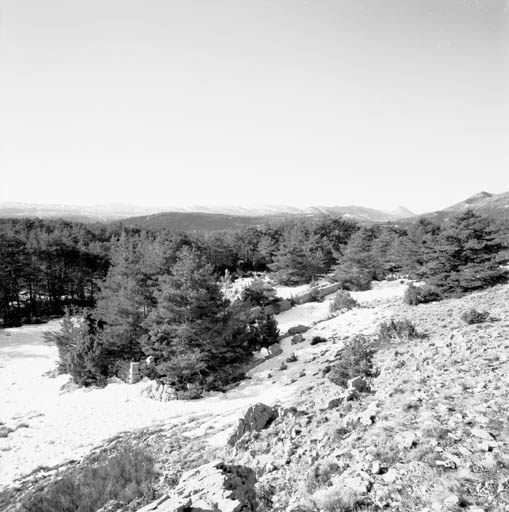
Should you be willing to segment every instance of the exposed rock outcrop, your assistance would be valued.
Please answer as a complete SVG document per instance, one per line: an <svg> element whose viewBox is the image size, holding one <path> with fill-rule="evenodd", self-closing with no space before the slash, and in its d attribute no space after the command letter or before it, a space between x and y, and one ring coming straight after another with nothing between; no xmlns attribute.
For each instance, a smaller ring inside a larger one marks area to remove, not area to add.
<svg viewBox="0 0 509 512"><path fill-rule="evenodd" d="M253 470L243 466L229 465L219 461L204 465L183 474L178 486L169 493L139 510L138 512L256 512L256 496L254 487L256 480Z"/></svg>
<svg viewBox="0 0 509 512"><path fill-rule="evenodd" d="M239 422L234 432L227 441L230 446L234 446L247 432L260 431L270 425L279 415L278 409L262 403L258 403L250 407L246 412L243 418L239 419Z"/></svg>

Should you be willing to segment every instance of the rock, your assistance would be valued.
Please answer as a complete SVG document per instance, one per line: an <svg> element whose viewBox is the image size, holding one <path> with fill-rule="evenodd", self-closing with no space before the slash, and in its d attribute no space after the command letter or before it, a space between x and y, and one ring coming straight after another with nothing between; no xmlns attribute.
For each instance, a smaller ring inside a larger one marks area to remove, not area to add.
<svg viewBox="0 0 509 512"><path fill-rule="evenodd" d="M371 403L366 410L359 414L358 418L361 424L365 425L366 426L370 426L375 420L378 413L378 408L375 403Z"/></svg>
<svg viewBox="0 0 509 512"><path fill-rule="evenodd" d="M330 410L339 407L343 402L343 397L340 397L330 400L327 406L327 409Z"/></svg>
<svg viewBox="0 0 509 512"><path fill-rule="evenodd" d="M368 494L372 486L372 481L367 473L357 470L351 470L346 471L341 475L332 479L330 486L317 491L312 495L312 499L319 508L324 509L331 503L340 503L341 501L354 502L363 498Z"/></svg>
<svg viewBox="0 0 509 512"><path fill-rule="evenodd" d="M223 462L217 461L187 472L183 474L177 487L165 496L141 509L137 512L252 512L256 511L255 476L253 469L242 466L228 465Z"/></svg>
<svg viewBox="0 0 509 512"><path fill-rule="evenodd" d="M382 475L382 479L388 484L391 484L395 482L398 476L398 472L394 468L390 468L386 473Z"/></svg>
<svg viewBox="0 0 509 512"><path fill-rule="evenodd" d="M359 393L355 388L351 387L350 387L345 390L345 391L342 396L343 401L346 402L355 400L359 398Z"/></svg>
<svg viewBox="0 0 509 512"><path fill-rule="evenodd" d="M310 328L306 326L302 325L296 325L298 326L291 327L288 331L288 335L293 336L293 335L302 334L308 331Z"/></svg>
<svg viewBox="0 0 509 512"><path fill-rule="evenodd" d="M95 512L115 512L120 511L124 506L125 508L125 503L114 500L110 500L102 507Z"/></svg>
<svg viewBox="0 0 509 512"><path fill-rule="evenodd" d="M292 345L298 344L304 342L305 340L304 336L301 334L297 334L293 336L291 341Z"/></svg>
<svg viewBox="0 0 509 512"><path fill-rule="evenodd" d="M169 385L165 385L162 392L160 396L160 400L164 402L177 399L177 395L176 391L173 387Z"/></svg>
<svg viewBox="0 0 509 512"><path fill-rule="evenodd" d="M279 343L274 343L268 347L268 352L271 358L272 357L276 356L282 353L283 351Z"/></svg>
<svg viewBox="0 0 509 512"><path fill-rule="evenodd" d="M261 403L258 403L248 408L243 418L240 419L236 429L227 441L230 446L234 446L241 437L248 432L259 431L267 427L279 416L278 409Z"/></svg>
<svg viewBox="0 0 509 512"><path fill-rule="evenodd" d="M455 508L459 506L460 502L460 498L455 494L450 494L449 496L444 499L443 504L446 508Z"/></svg>
<svg viewBox="0 0 509 512"><path fill-rule="evenodd" d="M285 510L285 512L308 512L313 509L313 503L306 499L302 499L302 498L297 501L293 502L290 503Z"/></svg>
<svg viewBox="0 0 509 512"><path fill-rule="evenodd" d="M408 431L406 432L402 432L397 435L395 439L396 443L402 451L403 450L410 449L417 444L417 438L416 434L412 431Z"/></svg>
<svg viewBox="0 0 509 512"><path fill-rule="evenodd" d="M372 481L368 474L362 471L351 469L346 471L336 479L333 479L333 485L338 484L343 487L349 489L359 496L363 496L367 495L372 485Z"/></svg>
<svg viewBox="0 0 509 512"><path fill-rule="evenodd" d="M472 428L471 431L472 435L481 439L488 441L493 441L495 438L492 434L485 430L484 430L477 428Z"/></svg>

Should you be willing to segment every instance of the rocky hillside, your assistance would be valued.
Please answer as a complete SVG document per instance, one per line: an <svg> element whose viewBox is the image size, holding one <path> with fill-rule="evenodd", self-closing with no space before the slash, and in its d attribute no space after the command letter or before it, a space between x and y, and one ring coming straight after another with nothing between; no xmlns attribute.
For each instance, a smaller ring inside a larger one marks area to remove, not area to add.
<svg viewBox="0 0 509 512"><path fill-rule="evenodd" d="M223 456L228 463L249 468L255 471L258 510L295 512L373 510L414 511L507 511L509 502L509 286L502 286L482 293L433 304L410 307L398 301L371 308L375 324L389 317L409 319L425 337L417 339L396 339L379 345L374 358L378 376L350 382L350 392L330 382L326 373L342 355L341 344L356 329L369 334L370 326L354 322L360 311L346 313L316 326L305 334L306 341L296 345L296 358L280 357L278 372L287 374L288 383L299 382L299 388L291 400L274 407L258 406L250 409L235 431ZM490 311L491 320L484 324L468 325L459 317L471 308ZM308 341L318 334L330 340L312 347ZM149 510L180 510L160 506ZM219 508L223 510L252 510L248 508ZM264 378L272 378L272 370Z"/></svg>
<svg viewBox="0 0 509 512"><path fill-rule="evenodd" d="M153 498L130 503L111 502L103 511L143 512L212 511L350 512L357 511L500 512L509 510L509 284L460 298L420 306L406 306L398 293L364 295L358 307L327 318L327 303L309 305L300 322L295 311L285 313L280 325L305 324L281 341L281 352L251 370L251 384L276 382L274 398L250 407L234 424L227 413L221 421L203 414L173 426L122 435L108 444L107 451L124 444L142 446L156 456L159 475ZM330 381L339 363L345 368L347 348L353 342L366 342L374 351L371 369L341 386ZM417 329L419 336L378 337L380 323L391 319L408 319ZM491 316L484 323L469 325L460 317L472 308L488 311ZM42 489L54 475L47 473L37 479ZM29 486L21 482L16 491L19 499Z"/></svg>

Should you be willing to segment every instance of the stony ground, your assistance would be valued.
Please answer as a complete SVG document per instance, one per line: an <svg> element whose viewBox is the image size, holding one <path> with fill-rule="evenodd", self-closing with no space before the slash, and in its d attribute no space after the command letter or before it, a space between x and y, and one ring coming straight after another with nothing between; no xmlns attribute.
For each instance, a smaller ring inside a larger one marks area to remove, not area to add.
<svg viewBox="0 0 509 512"><path fill-rule="evenodd" d="M341 389L330 382L320 371L340 356L338 343L318 345L315 351L288 365L297 376L312 373L312 382L305 383L291 408L285 407L280 417L267 430L252 434L231 453L232 460L254 467L258 473L258 493L262 510L315 511L383 510L406 511L508 511L509 504L509 287L501 286L488 291L433 304L410 307L399 302L389 301L373 310L375 323L387 316L410 319L427 338L416 340L396 340L378 347L375 361L379 374L371 381L371 393L363 393L359 399L336 406L333 399L341 394ZM486 323L469 326L459 318L469 308L489 311L495 319ZM353 311L317 326L323 335L337 337L347 317L357 314ZM369 332L369 326L358 324L359 331Z"/></svg>

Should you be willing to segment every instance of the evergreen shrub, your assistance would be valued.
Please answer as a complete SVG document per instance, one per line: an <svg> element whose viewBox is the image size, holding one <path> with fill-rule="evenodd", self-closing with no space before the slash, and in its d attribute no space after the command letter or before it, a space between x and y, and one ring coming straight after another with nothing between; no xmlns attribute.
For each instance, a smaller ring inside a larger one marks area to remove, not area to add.
<svg viewBox="0 0 509 512"><path fill-rule="evenodd" d="M489 320L490 316L489 312L485 311L479 311L475 309L471 309L461 314L461 319L466 323L470 325L476 324L483 323Z"/></svg>
<svg viewBox="0 0 509 512"><path fill-rule="evenodd" d="M124 447L120 451L104 460L94 463L90 461L76 468L63 477L43 486L34 492L23 505L23 509L32 512L95 512L111 500L119 501L126 504L138 499L142 505L151 501L154 497L154 486L157 475L154 465L154 459L150 454L136 447Z"/></svg>
<svg viewBox="0 0 509 512"><path fill-rule="evenodd" d="M378 332L378 341L383 343L386 342L390 342L394 340L403 340L401 339L409 340L423 338L423 334L419 332L415 326L410 320L406 319L396 320L392 319L388 322L382 322L379 327Z"/></svg>
<svg viewBox="0 0 509 512"><path fill-rule="evenodd" d="M410 283L407 288L404 295L404 302L409 305L415 305L439 301L442 299L442 296L438 289L432 286L427 285L421 286L416 287L413 283Z"/></svg>
<svg viewBox="0 0 509 512"><path fill-rule="evenodd" d="M373 345L373 341L368 337L361 335L357 335L347 341L340 353L339 360L335 363L327 374L330 381L339 386L346 387L349 380L360 376L369 377L374 375L373 358L375 351Z"/></svg>
<svg viewBox="0 0 509 512"><path fill-rule="evenodd" d="M344 290L339 290L335 295L329 307L329 312L334 313L340 311L347 311L357 307L359 307L359 303L352 297L348 291Z"/></svg>

